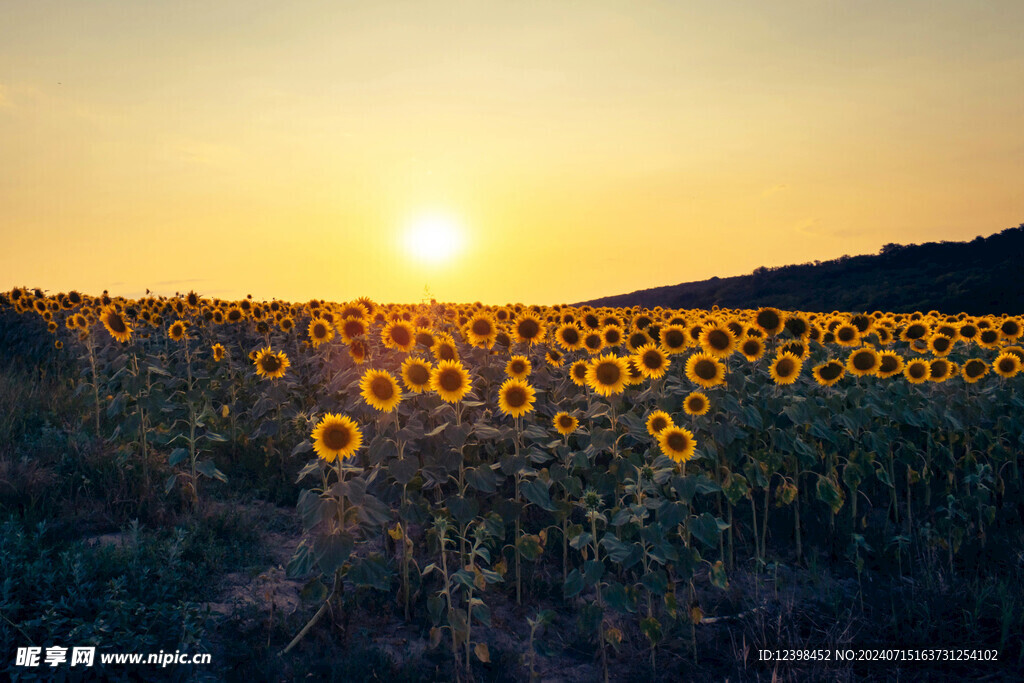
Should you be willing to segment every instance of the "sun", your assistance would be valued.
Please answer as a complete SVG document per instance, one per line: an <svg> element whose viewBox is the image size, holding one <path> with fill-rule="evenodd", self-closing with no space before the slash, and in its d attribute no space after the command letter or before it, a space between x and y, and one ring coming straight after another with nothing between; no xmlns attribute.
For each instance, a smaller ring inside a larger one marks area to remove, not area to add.
<svg viewBox="0 0 1024 683"><path fill-rule="evenodd" d="M457 220L447 214L420 214L410 222L405 233L405 247L412 259L430 264L439 264L449 261L463 249L463 232L461 226Z"/></svg>

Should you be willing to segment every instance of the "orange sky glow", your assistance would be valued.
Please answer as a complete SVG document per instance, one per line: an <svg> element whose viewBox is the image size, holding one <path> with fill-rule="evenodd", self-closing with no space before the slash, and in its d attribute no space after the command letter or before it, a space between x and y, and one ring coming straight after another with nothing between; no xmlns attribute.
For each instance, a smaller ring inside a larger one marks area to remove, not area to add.
<svg viewBox="0 0 1024 683"><path fill-rule="evenodd" d="M346 300L365 295L381 301L571 302L685 281L749 273L755 268L877 252L883 243L973 239L1024 223L1024 2L786 0L706 2L347 2L40 0L5 4L0 34L0 288L22 285L138 296L147 288L166 294L193 289L206 296Z"/></svg>

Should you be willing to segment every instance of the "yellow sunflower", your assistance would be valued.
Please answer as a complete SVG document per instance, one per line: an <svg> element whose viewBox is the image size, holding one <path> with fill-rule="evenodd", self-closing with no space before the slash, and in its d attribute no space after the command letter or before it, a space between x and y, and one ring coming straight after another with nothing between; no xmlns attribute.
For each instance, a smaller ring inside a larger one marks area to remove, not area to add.
<svg viewBox="0 0 1024 683"><path fill-rule="evenodd" d="M361 340L356 339L350 342L349 354L352 359L358 366L365 362L367 354L367 349L365 343Z"/></svg>
<svg viewBox="0 0 1024 683"><path fill-rule="evenodd" d="M778 309L770 307L762 307L756 312L754 323L761 330L769 337L779 334L783 329L785 325L786 319L785 315Z"/></svg>
<svg viewBox="0 0 1024 683"><path fill-rule="evenodd" d="M577 430L579 423L578 419L566 412L562 411L555 414L553 418L553 423L557 431L565 437Z"/></svg>
<svg viewBox="0 0 1024 683"><path fill-rule="evenodd" d="M589 331L584 334L582 342L583 347L592 355L595 355L601 351L604 347L604 340L601 334L597 331Z"/></svg>
<svg viewBox="0 0 1024 683"><path fill-rule="evenodd" d="M493 318L488 313L480 312L470 318L465 328L464 336L466 340L470 345L482 348L490 348L494 344L498 329Z"/></svg>
<svg viewBox="0 0 1024 683"><path fill-rule="evenodd" d="M213 356L214 362L219 362L223 360L226 354L226 350L224 346L219 343L215 343L211 348Z"/></svg>
<svg viewBox="0 0 1024 683"><path fill-rule="evenodd" d="M624 339L624 333L620 325L614 324L610 324L604 326L600 331L605 347L615 347L621 345Z"/></svg>
<svg viewBox="0 0 1024 683"><path fill-rule="evenodd" d="M132 328L127 322L123 314L116 309L113 305L108 305L101 310L100 315L100 320L112 337L117 341L124 344L130 340L132 333Z"/></svg>
<svg viewBox="0 0 1024 683"><path fill-rule="evenodd" d="M819 385L826 386L832 386L841 380L846 372L846 368L843 363L838 360L830 360L816 366L812 370L812 374L815 380Z"/></svg>
<svg viewBox="0 0 1024 683"><path fill-rule="evenodd" d="M727 326L714 324L715 325L707 325L703 327L700 335L699 342L704 352L717 358L723 358L727 357L733 353L737 346L737 340L734 334Z"/></svg>
<svg viewBox="0 0 1024 683"><path fill-rule="evenodd" d="M585 360L581 359L571 363L569 370L569 375L572 382L578 386L584 387L588 385L586 381L588 362Z"/></svg>
<svg viewBox="0 0 1024 683"><path fill-rule="evenodd" d="M654 379L659 378L665 375L670 365L670 361L667 353L662 349L652 343L646 344L637 349L634 356L640 371L645 377Z"/></svg>
<svg viewBox="0 0 1024 683"><path fill-rule="evenodd" d="M871 347L863 347L850 353L846 362L846 368L852 375L860 377L872 375L876 374L880 366L880 355Z"/></svg>
<svg viewBox="0 0 1024 683"><path fill-rule="evenodd" d="M835 343L847 347L851 347L856 346L861 343L861 334L857 327L850 323L841 323L833 332Z"/></svg>
<svg viewBox="0 0 1024 683"><path fill-rule="evenodd" d="M704 415L710 410L710 404L707 395L701 392L692 392L684 399L683 406L685 413L692 416L699 416Z"/></svg>
<svg viewBox="0 0 1024 683"><path fill-rule="evenodd" d="M435 343L431 351L437 361L459 361L459 356L458 351L454 341L450 335L446 334L440 334L435 337Z"/></svg>
<svg viewBox="0 0 1024 683"><path fill-rule="evenodd" d="M524 356L520 355L513 355L506 364L505 371L508 376L515 379L524 380L529 376L532 370L531 362Z"/></svg>
<svg viewBox="0 0 1024 683"><path fill-rule="evenodd" d="M658 441L663 454L667 456L677 463L683 464L690 460L694 455L696 443L692 432L684 428L676 426L671 426L661 431L658 435Z"/></svg>
<svg viewBox="0 0 1024 683"><path fill-rule="evenodd" d="M370 369L365 372L360 382L361 395L368 404L382 412L390 412L399 404L402 398L402 392L396 379L387 370Z"/></svg>
<svg viewBox="0 0 1024 683"><path fill-rule="evenodd" d="M948 355L952 350L955 342L948 336L944 334L933 334L928 341L928 349L936 356L943 357Z"/></svg>
<svg viewBox="0 0 1024 683"><path fill-rule="evenodd" d="M956 371L953 364L949 361L943 358L935 358L928 363L929 367L929 379L934 382L942 382L952 376Z"/></svg>
<svg viewBox="0 0 1024 683"><path fill-rule="evenodd" d="M968 383L974 384L989 372L989 366L982 360L977 358L973 358L965 362L961 370L961 377Z"/></svg>
<svg viewBox="0 0 1024 683"><path fill-rule="evenodd" d="M556 342L566 351L572 351L582 348L583 344L583 337L579 328L575 323L565 323L558 327L555 333Z"/></svg>
<svg viewBox="0 0 1024 683"><path fill-rule="evenodd" d="M331 463L337 458L344 460L353 456L362 445L362 434L356 423L350 417L328 413L321 419L312 432L313 448L317 455L326 462Z"/></svg>
<svg viewBox="0 0 1024 683"><path fill-rule="evenodd" d="M992 368L994 372L1004 378L1011 378L1018 374L1021 368L1021 362L1016 354L1003 352L999 355L992 364Z"/></svg>
<svg viewBox="0 0 1024 683"><path fill-rule="evenodd" d="M253 361L256 367L256 374L267 379L277 379L283 377L290 366L290 362L284 352L273 352L270 347L266 347L255 352L255 357Z"/></svg>
<svg viewBox="0 0 1024 683"><path fill-rule="evenodd" d="M883 351L879 353L879 366L876 373L879 378L889 378L902 373L904 368L904 360L899 354L893 351Z"/></svg>
<svg viewBox="0 0 1024 683"><path fill-rule="evenodd" d="M782 352L776 356L769 369L770 374L774 382L778 385L785 385L794 383L798 377L802 367L802 360L790 353Z"/></svg>
<svg viewBox="0 0 1024 683"><path fill-rule="evenodd" d="M690 381L703 388L710 388L724 382L725 372L725 366L717 359L709 354L701 352L694 352L687 360L685 367L685 374Z"/></svg>
<svg viewBox="0 0 1024 683"><path fill-rule="evenodd" d="M381 335L384 345L388 348L407 352L412 350L416 343L414 329L409 323L402 320L396 320L388 323L384 328Z"/></svg>
<svg viewBox="0 0 1024 683"><path fill-rule="evenodd" d="M739 345L739 350L749 362L755 362L761 358L765 351L765 344L761 337L751 337L747 336Z"/></svg>
<svg viewBox="0 0 1024 683"><path fill-rule="evenodd" d="M682 353L687 347L690 341L690 337L684 327L680 325L669 325L660 329L659 335L662 348L670 355Z"/></svg>
<svg viewBox="0 0 1024 683"><path fill-rule="evenodd" d="M514 332L516 341L530 345L543 341L546 333L546 323L539 317L532 313L526 313L519 316L514 325Z"/></svg>
<svg viewBox="0 0 1024 683"><path fill-rule="evenodd" d="M561 367L565 357L557 350L553 348L549 348L545 354L545 359L548 365L554 368Z"/></svg>
<svg viewBox="0 0 1024 683"><path fill-rule="evenodd" d="M520 379L508 378L499 389L499 407L502 412L511 417L519 417L533 411L533 405L535 401L535 390L526 382Z"/></svg>
<svg viewBox="0 0 1024 683"><path fill-rule="evenodd" d="M454 403L462 399L471 387L468 373L459 360L441 360L431 373L431 389L437 393L445 402Z"/></svg>
<svg viewBox="0 0 1024 683"><path fill-rule="evenodd" d="M903 372L908 381L914 384L921 384L929 379L930 371L929 365L926 361L919 359L913 359L905 364Z"/></svg>
<svg viewBox="0 0 1024 683"><path fill-rule="evenodd" d="M352 341L366 334L367 330L367 326L365 321L362 317L347 316L336 325L344 343L352 344Z"/></svg>
<svg viewBox="0 0 1024 683"><path fill-rule="evenodd" d="M675 425L669 414L661 410L656 410L649 413L646 419L646 429L651 436L656 437L664 430Z"/></svg>
<svg viewBox="0 0 1024 683"><path fill-rule="evenodd" d="M311 319L307 331L310 341L314 348L318 347L322 344L328 342L333 338L335 333L334 328L327 320L321 317Z"/></svg>
<svg viewBox="0 0 1024 683"><path fill-rule="evenodd" d="M610 396L624 391L627 379L628 369L625 359L611 354L605 354L589 362L587 367L586 384L597 393L603 396Z"/></svg>
<svg viewBox="0 0 1024 683"><path fill-rule="evenodd" d="M431 374L433 369L432 365L427 361L422 359L410 356L403 363L401 370L402 378L405 385L411 392L420 393L430 389Z"/></svg>

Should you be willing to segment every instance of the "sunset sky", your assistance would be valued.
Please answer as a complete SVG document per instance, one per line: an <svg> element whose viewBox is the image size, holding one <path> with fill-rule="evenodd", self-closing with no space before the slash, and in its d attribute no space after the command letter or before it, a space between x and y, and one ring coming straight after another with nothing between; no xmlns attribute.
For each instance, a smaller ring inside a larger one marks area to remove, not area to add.
<svg viewBox="0 0 1024 683"><path fill-rule="evenodd" d="M365 295L380 301L420 301L428 292L439 300L544 303L570 302L692 280L749 273L754 268L878 251L883 243L973 239L1024 223L1024 1L826 0L667 2L364 2L29 0L4 2L0 31L0 289L18 285L131 295L194 290L206 296L345 300Z"/></svg>

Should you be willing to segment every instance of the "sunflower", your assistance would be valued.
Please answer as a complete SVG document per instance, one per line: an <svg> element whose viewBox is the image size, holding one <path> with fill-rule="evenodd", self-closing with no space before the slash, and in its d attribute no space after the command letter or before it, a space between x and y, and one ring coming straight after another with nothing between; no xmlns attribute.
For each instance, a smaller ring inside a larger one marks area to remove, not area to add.
<svg viewBox="0 0 1024 683"><path fill-rule="evenodd" d="M583 336L582 345L592 356L600 352L604 347L604 340L601 334L596 331L590 331Z"/></svg>
<svg viewBox="0 0 1024 683"><path fill-rule="evenodd" d="M488 349L493 346L498 329L493 318L488 313L480 312L470 318L465 327L464 336L467 342L471 345L482 348Z"/></svg>
<svg viewBox="0 0 1024 683"><path fill-rule="evenodd" d="M354 340L366 334L367 330L367 326L365 321L362 317L347 316L337 324L337 328L344 342L350 344Z"/></svg>
<svg viewBox="0 0 1024 683"><path fill-rule="evenodd" d="M727 357L733 353L737 346L737 338L729 327L715 324L717 325L708 325L703 327L700 335L699 342L704 352L717 358L723 358Z"/></svg>
<svg viewBox="0 0 1024 683"><path fill-rule="evenodd" d="M346 459L352 457L362 444L362 435L356 423L350 417L328 413L321 419L312 432L311 437L314 441L313 448L317 455L326 462L331 463L337 458Z"/></svg>
<svg viewBox="0 0 1024 683"><path fill-rule="evenodd" d="M879 378L889 378L902 373L904 366L904 362L902 356L893 351L883 351L879 353L879 366L876 373Z"/></svg>
<svg viewBox="0 0 1024 683"><path fill-rule="evenodd" d="M609 396L622 392L625 388L628 369L625 359L611 354L605 354L589 362L587 367L586 384L597 393L603 396Z"/></svg>
<svg viewBox="0 0 1024 683"><path fill-rule="evenodd" d="M685 367L685 373L690 381L703 388L710 388L724 382L725 372L725 366L717 359L709 354L701 352L695 352L688 358Z"/></svg>
<svg viewBox="0 0 1024 683"><path fill-rule="evenodd" d="M931 336L927 343L929 348L933 355L942 357L947 355L952 351L954 343L952 337L938 333Z"/></svg>
<svg viewBox="0 0 1024 683"><path fill-rule="evenodd" d="M861 343L861 334L857 327L850 323L841 323L833 332L835 343L848 347L856 346Z"/></svg>
<svg viewBox="0 0 1024 683"><path fill-rule="evenodd" d="M586 379L588 364L586 360L581 359L576 361L570 365L569 374L571 381L575 384L582 387L587 385Z"/></svg>
<svg viewBox="0 0 1024 683"><path fill-rule="evenodd" d="M785 329L791 333L795 339L806 341L809 337L811 333L811 326L807 318L799 314L791 314L786 319L784 323Z"/></svg>
<svg viewBox="0 0 1024 683"><path fill-rule="evenodd" d="M454 403L462 399L471 388L468 372L458 360L441 360L431 373L431 389L437 393L445 402Z"/></svg>
<svg viewBox="0 0 1024 683"><path fill-rule="evenodd" d="M786 318L780 310L770 307L761 307L756 313L754 322L757 327L770 337L779 334L783 329L786 322Z"/></svg>
<svg viewBox="0 0 1024 683"><path fill-rule="evenodd" d="M556 342L566 351L572 351L582 348L583 344L583 340L581 332L578 326L574 323L565 323L558 327L555 333Z"/></svg>
<svg viewBox="0 0 1024 683"><path fill-rule="evenodd" d="M659 433L657 438L663 454L669 457L677 463L683 464L690 460L694 455L696 443L692 432L684 428L676 426L670 426Z"/></svg>
<svg viewBox="0 0 1024 683"><path fill-rule="evenodd" d="M447 334L438 334L435 339L435 343L431 351L437 361L458 361L459 357L456 345L451 336Z"/></svg>
<svg viewBox="0 0 1024 683"><path fill-rule="evenodd" d="M995 349L999 348L1000 334L998 330L989 328L990 329L982 329L977 336L976 341L977 345L986 349Z"/></svg>
<svg viewBox="0 0 1024 683"><path fill-rule="evenodd" d="M515 379L524 380L529 376L532 370L532 366L530 362L525 356L519 355L513 355L506 364L505 371L508 376Z"/></svg>
<svg viewBox="0 0 1024 683"><path fill-rule="evenodd" d="M519 316L514 325L515 338L517 342L524 343L531 345L539 342L544 339L546 332L546 324L536 315L532 313L527 313Z"/></svg>
<svg viewBox="0 0 1024 683"><path fill-rule="evenodd" d="M1020 372L1021 366L1021 361L1019 357L1012 353L1008 353L1004 352L999 355L992 364L992 369L999 375L1004 378L1011 378Z"/></svg>
<svg viewBox="0 0 1024 683"><path fill-rule="evenodd" d="M557 431L564 436L567 436L575 431L579 425L579 420L566 412L562 411L555 414L553 418L553 423Z"/></svg>
<svg viewBox="0 0 1024 683"><path fill-rule="evenodd" d="M418 326L415 331L415 340L417 346L421 346L426 349L430 349L435 344L435 338L433 330L429 327L425 326Z"/></svg>
<svg viewBox="0 0 1024 683"><path fill-rule="evenodd" d="M700 416L706 414L710 408L709 398L703 392L692 392L684 399L683 406L685 413L692 416Z"/></svg>
<svg viewBox="0 0 1024 683"><path fill-rule="evenodd" d="M871 347L863 347L850 353L846 362L846 368L852 375L860 377L877 374L876 373L880 366L880 358L878 353Z"/></svg>
<svg viewBox="0 0 1024 683"><path fill-rule="evenodd" d="M982 360L977 358L973 358L965 362L961 370L961 375L966 382L971 384L975 383L988 373L989 369L988 365Z"/></svg>
<svg viewBox="0 0 1024 683"><path fill-rule="evenodd" d="M414 357L408 357L403 363L401 370L402 378L405 385L410 391L417 393L421 393L425 390L429 390L432 369L432 365L427 361Z"/></svg>
<svg viewBox="0 0 1024 683"><path fill-rule="evenodd" d="M934 382L942 382L952 376L956 371L951 362L943 358L936 358L928 362L929 370L929 379Z"/></svg>
<svg viewBox="0 0 1024 683"><path fill-rule="evenodd" d="M675 425L670 415L664 411L660 410L655 410L648 415L646 421L646 427L648 432L651 436L656 437L664 430Z"/></svg>
<svg viewBox="0 0 1024 683"><path fill-rule="evenodd" d="M770 374L774 382L778 385L784 385L794 383L798 377L802 367L802 360L790 353L786 352L782 352L776 356L769 369Z"/></svg>
<svg viewBox="0 0 1024 683"><path fill-rule="evenodd" d="M926 361L919 359L913 359L905 364L903 372L908 381L914 384L921 384L929 379L930 371L929 365Z"/></svg>
<svg viewBox="0 0 1024 683"><path fill-rule="evenodd" d="M273 352L270 347L266 347L255 352L254 362L257 375L269 379L277 379L283 377L290 364L289 360L284 352Z"/></svg>
<svg viewBox="0 0 1024 683"><path fill-rule="evenodd" d="M1017 318L1005 318L999 326L999 330L1003 338L1012 341L1014 341L1020 337L1024 331L1020 322Z"/></svg>
<svg viewBox="0 0 1024 683"><path fill-rule="evenodd" d="M499 389L499 407L502 412L514 418L519 417L533 411L533 404L535 400L535 390L526 382L520 379L508 378Z"/></svg>
<svg viewBox="0 0 1024 683"><path fill-rule="evenodd" d="M914 321L904 327L900 334L901 341L909 342L927 337L930 332L930 325L922 321Z"/></svg>
<svg viewBox="0 0 1024 683"><path fill-rule="evenodd" d="M760 359L763 355L765 351L765 345L763 340L759 337L751 337L747 336L739 345L739 350L749 362L754 362Z"/></svg>
<svg viewBox="0 0 1024 683"><path fill-rule="evenodd" d="M233 305L228 310L226 314L226 320L230 323L239 323L245 318L245 314L239 306Z"/></svg>
<svg viewBox="0 0 1024 683"><path fill-rule="evenodd" d="M819 385L826 386L832 386L842 379L846 372L846 366L838 360L830 360L816 366L812 370L812 374L815 380Z"/></svg>
<svg viewBox="0 0 1024 683"><path fill-rule="evenodd" d="M59 339L54 341L54 348L58 350L64 349L63 348L63 342Z"/></svg>
<svg viewBox="0 0 1024 683"><path fill-rule="evenodd" d="M660 329L659 334L661 345L668 354L676 354L681 353L686 349L689 344L690 338L685 328L680 325L670 325Z"/></svg>
<svg viewBox="0 0 1024 683"><path fill-rule="evenodd" d="M634 357L636 360L638 368L644 377L655 379L664 376L669 368L670 362L668 355L665 351L652 343L649 343L637 349Z"/></svg>
<svg viewBox="0 0 1024 683"><path fill-rule="evenodd" d="M396 379L386 370L369 369L364 374L360 382L361 395L368 404L382 412L390 412L398 405L402 398L402 392Z"/></svg>
<svg viewBox="0 0 1024 683"><path fill-rule="evenodd" d="M130 340L132 332L132 328L126 321L124 316L112 305L108 305L101 310L100 315L100 320L113 338L120 343L125 343Z"/></svg>
<svg viewBox="0 0 1024 683"><path fill-rule="evenodd" d="M402 320L396 320L388 323L382 331L381 335L384 345L388 348L407 352L412 350L416 343L414 329L409 323Z"/></svg>
<svg viewBox="0 0 1024 683"><path fill-rule="evenodd" d="M360 364L364 363L367 355L367 349L365 343L361 340L353 340L350 344L349 353L351 358L356 364Z"/></svg>
<svg viewBox="0 0 1024 683"><path fill-rule="evenodd" d="M310 341L314 348L318 347L322 344L330 341L334 336L335 332L333 326L325 319L321 317L312 318L308 326L308 334Z"/></svg>
<svg viewBox="0 0 1024 683"><path fill-rule="evenodd" d="M223 360L226 354L226 350L224 346L219 343L215 343L211 348L213 356L214 362L219 362Z"/></svg>
<svg viewBox="0 0 1024 683"><path fill-rule="evenodd" d="M626 386L632 386L642 384L645 378L639 367L639 366L636 356L626 356L624 358L627 368L627 372L625 380Z"/></svg>
<svg viewBox="0 0 1024 683"><path fill-rule="evenodd" d="M601 329L600 333L603 339L605 347L617 347L624 341L624 332L620 326L616 324L610 324L605 326Z"/></svg>
<svg viewBox="0 0 1024 683"><path fill-rule="evenodd" d="M1014 345L1012 346L1007 346L1002 349L1002 353L1009 353L1017 356L1021 361L1024 365L1024 349L1019 346Z"/></svg>
<svg viewBox="0 0 1024 683"><path fill-rule="evenodd" d="M626 336L626 347L630 352L636 353L640 347L653 343L652 338L643 330L635 330Z"/></svg>
<svg viewBox="0 0 1024 683"><path fill-rule="evenodd" d="M561 367L565 357L560 352L553 348L549 348L545 354L545 359L548 365L554 368Z"/></svg>

